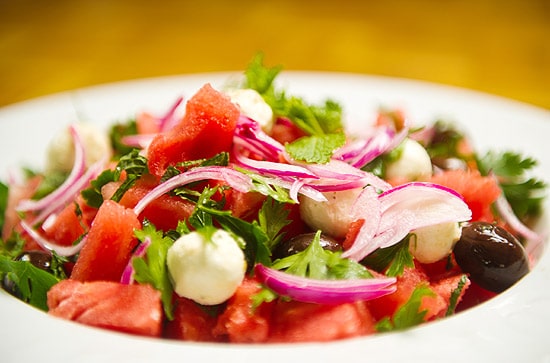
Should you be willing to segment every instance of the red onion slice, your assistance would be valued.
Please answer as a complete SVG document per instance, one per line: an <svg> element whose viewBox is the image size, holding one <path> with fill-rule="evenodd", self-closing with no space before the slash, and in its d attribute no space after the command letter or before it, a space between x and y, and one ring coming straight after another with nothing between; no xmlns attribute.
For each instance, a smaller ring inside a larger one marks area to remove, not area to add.
<svg viewBox="0 0 550 363"><path fill-rule="evenodd" d="M267 174L280 177L284 179L291 178L295 178L318 179L318 176L313 173L306 168L300 166L276 162L266 161L260 161L251 159L245 156L238 150L234 150L233 155L238 165L262 174Z"/></svg>
<svg viewBox="0 0 550 363"><path fill-rule="evenodd" d="M69 130L72 137L74 146L74 161L72 169L68 177L56 190L39 200L34 200L28 199L20 202L16 209L20 212L37 211L45 208L53 204L57 204L61 196L65 194L70 187L82 176L86 168L85 154L84 145L79 134L74 125L70 125Z"/></svg>
<svg viewBox="0 0 550 363"><path fill-rule="evenodd" d="M377 230L373 233L373 226L369 223L363 225L351 248L344 252L342 256L359 261L377 249L391 246L400 241L413 230L427 226L442 223L468 221L471 217L471 211L460 195L456 191L437 184L420 182L412 182L391 189L377 196L380 203L380 218ZM369 211L362 219L372 217L373 212Z"/></svg>
<svg viewBox="0 0 550 363"><path fill-rule="evenodd" d="M294 300L309 303L332 305L365 301L375 299L391 293L396 290L395 283L397 278L380 278L364 279L342 280L322 280L306 278L293 275L284 272L269 268L261 264L257 264L254 270L259 281L279 295L289 297Z"/></svg>
<svg viewBox="0 0 550 363"><path fill-rule="evenodd" d="M175 176L163 183L158 185L137 203L133 210L137 215L141 214L148 204L157 198L175 188L194 182L208 180L219 180L227 182L230 187L242 192L248 192L253 188L252 181L249 177L244 174L229 167L215 166L209 166L207 167L200 167L194 168L184 173Z"/></svg>
<svg viewBox="0 0 550 363"><path fill-rule="evenodd" d="M133 262L132 261L134 257L142 257L146 254L147 249L151 243L151 239L148 235L142 243L138 245L138 246L132 255L121 276L120 283L129 285L133 283L134 281L135 270L133 266Z"/></svg>
<svg viewBox="0 0 550 363"><path fill-rule="evenodd" d="M32 239L46 251L53 251L60 256L66 257L75 255L81 250L86 240L86 235L81 239L78 244L71 246L62 246L50 241L42 236L39 232L32 228L29 224L24 221L21 221L20 224L24 231L29 234Z"/></svg>

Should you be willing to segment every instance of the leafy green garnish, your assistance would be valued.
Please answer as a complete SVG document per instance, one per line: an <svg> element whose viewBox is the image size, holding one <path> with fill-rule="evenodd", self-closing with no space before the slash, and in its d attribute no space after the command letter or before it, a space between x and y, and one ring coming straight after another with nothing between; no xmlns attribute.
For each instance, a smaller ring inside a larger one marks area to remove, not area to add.
<svg viewBox="0 0 550 363"><path fill-rule="evenodd" d="M143 156L139 154L139 150L134 149L120 158L115 170L108 169L102 172L96 179L91 181L91 187L82 191L81 193L87 204L92 207L99 208L103 202L103 197L101 191L103 186L111 182L119 181L124 171L125 173L125 179L110 199L118 202L127 190L131 188L140 177L147 172L147 159Z"/></svg>
<svg viewBox="0 0 550 363"><path fill-rule="evenodd" d="M49 194L55 190L67 179L68 173L60 171L56 171L45 174L43 179L38 186L31 198L37 200L42 198Z"/></svg>
<svg viewBox="0 0 550 363"><path fill-rule="evenodd" d="M341 252L333 252L322 248L320 244L320 239L321 231L318 231L312 241L306 249L293 255L275 261L272 267L280 270L284 270L288 273L304 277L308 277L314 279L346 279L371 278L372 275L364 266L349 259L341 257Z"/></svg>
<svg viewBox="0 0 550 363"><path fill-rule="evenodd" d="M517 217L523 220L528 218L537 216L541 213L542 207L543 195L547 186L543 181L529 176L528 174L537 164L536 160L510 151L500 152L489 151L484 155L478 158L478 164L480 172L484 175L492 173L498 178L500 186L505 196Z"/></svg>
<svg viewBox="0 0 550 363"><path fill-rule="evenodd" d="M295 159L304 161L310 163L318 163L323 164L329 162L335 150L344 145L346 138L343 133L334 133L330 134L327 134L302 137L295 141L285 146L286 151Z"/></svg>
<svg viewBox="0 0 550 363"><path fill-rule="evenodd" d="M258 54L249 65L245 73L246 79L243 87L255 89L272 109L276 117L283 117L290 120L309 136L314 137L310 140L301 140L298 145L286 149L294 159L311 162L326 163L335 149L343 145L345 138L343 134L342 111L341 105L333 100L326 100L322 105L315 105L309 104L302 98L294 96L289 96L283 91L276 90L273 82L281 70L281 67L269 68L263 65L263 54ZM316 147L321 147L318 151L314 151Z"/></svg>
<svg viewBox="0 0 550 363"><path fill-rule="evenodd" d="M415 235L410 235L398 243L386 248L378 249L365 258L362 262L367 266L379 272L387 271L385 273L388 277L393 277L402 275L405 267L414 267L414 261L409 249L410 240Z"/></svg>
<svg viewBox="0 0 550 363"><path fill-rule="evenodd" d="M5 184L1 182L0 183L0 231L2 231L4 226L5 220L5 216L8 203L9 189L9 187Z"/></svg>
<svg viewBox="0 0 550 363"><path fill-rule="evenodd" d="M133 148L127 145L122 142L122 138L126 136L132 135L136 135L138 133L136 119L130 119L129 121L123 122L118 123L112 126L109 133L109 136L114 153L114 158L116 159L131 152Z"/></svg>
<svg viewBox="0 0 550 363"><path fill-rule="evenodd" d="M248 66L245 71L245 82L243 87L253 89L262 95L270 95L274 93L273 82L282 69L282 66L278 66L270 68L264 66L263 62L264 54L260 52L255 55L255 56Z"/></svg>
<svg viewBox="0 0 550 363"><path fill-rule="evenodd" d="M6 279L15 285L18 296L21 300L28 303L33 306L42 310L47 311L47 291L60 280L55 276L33 265L27 261L16 261L12 260L7 256L0 255L0 274L2 279Z"/></svg>
<svg viewBox="0 0 550 363"><path fill-rule="evenodd" d="M151 240L144 257L132 257L132 264L135 270L135 280L143 284L150 284L161 293L161 298L166 316L171 320L173 319L173 311L172 302L173 288L169 276L166 263L167 255L168 250L173 243L172 239L165 237L161 231L156 230L153 224L145 223L142 230L136 230L135 234L142 243L147 239Z"/></svg>
<svg viewBox="0 0 550 363"><path fill-rule="evenodd" d="M420 311L421 302L424 296L435 296L435 294L427 285L420 285L416 287L408 301L397 310L394 315L393 318L387 317L382 318L376 325L377 332L385 332L397 330L403 330L423 323L427 310Z"/></svg>
<svg viewBox="0 0 550 363"><path fill-rule="evenodd" d="M282 232L283 228L292 222L288 218L289 214L289 210L284 208L285 203L280 203L270 198L267 198L262 205L258 217L258 222L260 227L267 237L267 246L271 251L278 244L284 235Z"/></svg>
<svg viewBox="0 0 550 363"><path fill-rule="evenodd" d="M451 293L449 305L446 311L446 312L445 316L449 316L454 314L456 307L458 303L458 300L463 291L466 284L468 280L466 274L462 275L457 286Z"/></svg>
<svg viewBox="0 0 550 363"><path fill-rule="evenodd" d="M0 255L5 256L12 259L18 256L24 250L25 241L19 233L15 231L13 231L9 238L5 239L7 240L0 239Z"/></svg>

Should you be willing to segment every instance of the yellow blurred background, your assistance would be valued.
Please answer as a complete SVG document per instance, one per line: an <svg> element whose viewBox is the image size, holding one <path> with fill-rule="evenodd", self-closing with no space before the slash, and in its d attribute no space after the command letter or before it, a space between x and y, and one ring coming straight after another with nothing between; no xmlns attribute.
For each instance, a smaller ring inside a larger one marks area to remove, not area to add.
<svg viewBox="0 0 550 363"><path fill-rule="evenodd" d="M97 84L138 78L212 71L242 70L257 51L264 51L267 65L282 65L289 70L316 70L353 72L411 78L460 86L504 96L550 109L550 0L495 0L461 1L457 0L317 1L268 0L264 1L189 1L101 0L89 1L67 0L0 0L0 106L51 93Z"/></svg>

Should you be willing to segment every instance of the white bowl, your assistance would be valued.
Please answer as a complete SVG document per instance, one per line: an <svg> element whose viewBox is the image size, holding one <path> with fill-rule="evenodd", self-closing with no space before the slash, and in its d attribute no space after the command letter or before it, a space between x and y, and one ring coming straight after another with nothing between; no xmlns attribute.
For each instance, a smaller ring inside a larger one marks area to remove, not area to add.
<svg viewBox="0 0 550 363"><path fill-rule="evenodd" d="M550 323L550 254L544 252L533 271L512 288L482 305L451 317L406 331L326 343L262 345L203 344L143 338L89 327L51 317L17 300L2 290L0 294L0 339L2 362L98 362L156 362L183 361L266 362L359 360L364 361L435 361L439 362L468 361L548 361L550 357L547 328ZM303 96L310 101L321 101L329 97L342 103L351 130L360 130L361 123L371 123L379 106L402 108L415 123L423 124L442 118L454 121L469 134L477 150L484 151L488 149L520 151L539 160L536 176L547 180L550 175L550 155L547 144L550 133L550 112L514 101L480 93L451 87L406 80L353 74L309 72L283 72L277 82L291 94ZM105 127L118 120L123 121L142 110L163 111L180 95L188 98L207 81L219 89L238 74L214 73L149 79L105 85L39 98L0 109L0 132L2 136L0 170L4 179L9 169L23 165L41 168L44 162L44 153L50 138L64 126L79 119L84 119ZM549 220L546 216L540 226L545 234L548 230ZM548 200L545 207L550 210Z"/></svg>

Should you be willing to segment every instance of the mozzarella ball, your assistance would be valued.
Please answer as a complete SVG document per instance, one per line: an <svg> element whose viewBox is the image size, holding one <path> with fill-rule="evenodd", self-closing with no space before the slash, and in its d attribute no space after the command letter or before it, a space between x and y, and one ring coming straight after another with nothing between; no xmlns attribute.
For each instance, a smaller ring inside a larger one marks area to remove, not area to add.
<svg viewBox="0 0 550 363"><path fill-rule="evenodd" d="M230 98L232 102L238 106L242 114L258 122L264 131L268 131L271 129L273 122L273 112L271 108L264 100L258 92L252 89L231 89L225 92Z"/></svg>
<svg viewBox="0 0 550 363"><path fill-rule="evenodd" d="M299 207L301 219L313 230L321 230L326 234L337 239L345 237L352 222L351 207L361 192L361 188L349 190L323 193L328 201L321 202L305 197L301 198Z"/></svg>
<svg viewBox="0 0 550 363"><path fill-rule="evenodd" d="M215 305L224 302L233 295L245 276L246 264L244 253L238 245L236 240L226 230L217 230L211 234L203 231L199 232L195 231L180 237L169 249L167 255L167 267L174 286L174 290L179 296L189 298L200 304L207 305Z"/></svg>
<svg viewBox="0 0 550 363"><path fill-rule="evenodd" d="M461 229L458 222L446 223L436 224L431 226L423 227L411 232L414 236L410 239L409 250L416 260L422 263L432 263L440 260L448 256L456 243L460 239L461 233Z"/></svg>
<svg viewBox="0 0 550 363"><path fill-rule="evenodd" d="M386 176L390 181L391 179L409 181L420 180L428 178L432 175L432 166L430 157L425 148L419 143L411 139L406 138L401 146L402 148L399 158L389 163L386 167Z"/></svg>
<svg viewBox="0 0 550 363"><path fill-rule="evenodd" d="M52 139L46 153L46 164L45 168L47 172L57 171L68 172L72 169L74 161L74 145L73 140L68 128L65 128ZM107 134L99 130L91 124L87 123L79 123L74 125L84 145L86 157L86 165L88 166L104 158L107 160L111 157L112 151L109 138Z"/></svg>

